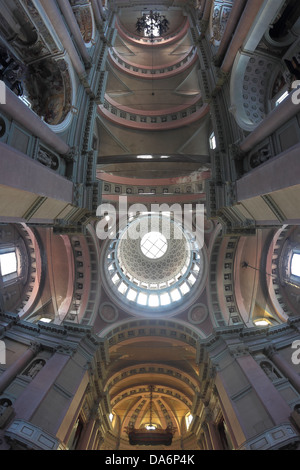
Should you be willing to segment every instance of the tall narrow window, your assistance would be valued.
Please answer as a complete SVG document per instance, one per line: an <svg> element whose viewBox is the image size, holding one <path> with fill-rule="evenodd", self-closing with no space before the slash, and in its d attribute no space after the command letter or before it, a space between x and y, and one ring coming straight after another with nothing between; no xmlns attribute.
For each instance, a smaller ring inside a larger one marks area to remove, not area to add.
<svg viewBox="0 0 300 470"><path fill-rule="evenodd" d="M214 131L210 136L209 141L210 148L211 150L215 150L217 145L216 144L216 139Z"/></svg>
<svg viewBox="0 0 300 470"><path fill-rule="evenodd" d="M188 431L190 427L193 420L193 415L190 413L189 412L186 416L186 427Z"/></svg>

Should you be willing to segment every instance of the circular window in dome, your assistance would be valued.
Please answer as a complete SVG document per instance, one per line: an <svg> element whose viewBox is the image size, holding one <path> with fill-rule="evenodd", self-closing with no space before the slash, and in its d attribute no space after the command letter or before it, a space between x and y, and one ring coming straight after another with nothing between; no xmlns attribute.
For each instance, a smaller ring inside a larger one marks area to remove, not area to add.
<svg viewBox="0 0 300 470"><path fill-rule="evenodd" d="M143 253L147 258L152 259L157 259L162 257L166 253L168 246L167 240L163 234L159 232L152 232L145 234L141 241L141 249Z"/></svg>
<svg viewBox="0 0 300 470"><path fill-rule="evenodd" d="M108 294L123 310L145 316L152 316L156 314L173 315L184 309L188 301L193 301L196 295L200 295L205 283L206 262L204 249L199 249L195 236L183 228L181 224L170 217L160 215L148 214L137 218L129 222L125 228L120 232L115 240L107 240L105 249L103 251L104 260L101 264L104 270L103 282Z"/></svg>

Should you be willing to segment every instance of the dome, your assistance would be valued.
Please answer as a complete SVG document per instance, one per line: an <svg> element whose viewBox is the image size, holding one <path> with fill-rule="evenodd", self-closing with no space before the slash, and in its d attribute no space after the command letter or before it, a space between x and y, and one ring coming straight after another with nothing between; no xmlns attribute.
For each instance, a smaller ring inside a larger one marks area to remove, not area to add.
<svg viewBox="0 0 300 470"><path fill-rule="evenodd" d="M170 314L170 308L173 314L178 313L178 307L183 308L196 290L199 295L199 285L203 279L205 265L203 251L199 247L191 232L183 227L180 223L169 216L157 214L148 214L130 221L119 233L116 240L107 242L104 254L105 285L108 295L122 302L122 308L130 307L130 312L144 315L163 314Z"/></svg>

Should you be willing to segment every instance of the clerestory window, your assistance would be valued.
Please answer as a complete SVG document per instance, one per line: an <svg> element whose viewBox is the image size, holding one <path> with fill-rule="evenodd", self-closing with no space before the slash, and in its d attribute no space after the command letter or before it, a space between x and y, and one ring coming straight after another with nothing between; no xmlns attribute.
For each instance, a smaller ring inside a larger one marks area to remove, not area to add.
<svg viewBox="0 0 300 470"><path fill-rule="evenodd" d="M16 251L14 250L9 252L0 253L0 271L3 283L11 280L17 277L18 262L17 261Z"/></svg>

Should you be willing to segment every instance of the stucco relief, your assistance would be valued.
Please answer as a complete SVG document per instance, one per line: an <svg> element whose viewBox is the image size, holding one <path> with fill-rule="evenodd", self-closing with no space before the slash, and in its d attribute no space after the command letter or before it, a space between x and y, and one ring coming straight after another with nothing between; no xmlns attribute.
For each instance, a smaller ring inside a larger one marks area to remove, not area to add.
<svg viewBox="0 0 300 470"><path fill-rule="evenodd" d="M93 35L93 20L91 8L89 1L72 0L72 5L73 11L75 16L83 38L84 42L88 44L92 41Z"/></svg>
<svg viewBox="0 0 300 470"><path fill-rule="evenodd" d="M211 19L211 39L214 45L218 46L223 36L232 7L232 1L223 2L225 1L215 1L213 5Z"/></svg>

